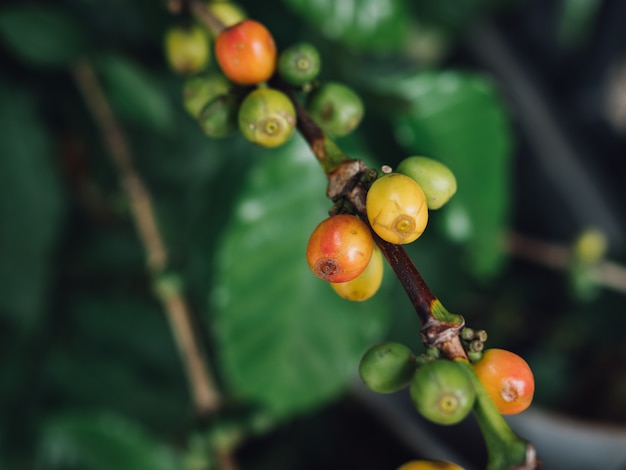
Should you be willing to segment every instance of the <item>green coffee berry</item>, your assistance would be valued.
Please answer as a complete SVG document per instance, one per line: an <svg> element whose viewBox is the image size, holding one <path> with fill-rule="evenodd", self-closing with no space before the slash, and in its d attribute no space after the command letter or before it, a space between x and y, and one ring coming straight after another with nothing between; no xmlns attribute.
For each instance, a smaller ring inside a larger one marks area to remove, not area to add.
<svg viewBox="0 0 626 470"><path fill-rule="evenodd" d="M378 393L390 393L395 392L405 387L411 380L415 371L415 357L409 348L402 344L394 342L385 342L371 347L363 356L360 362L359 368L359 372L361 379L366 386L371 390Z"/></svg>
<svg viewBox="0 0 626 470"><path fill-rule="evenodd" d="M235 94L231 93L218 96L204 106L198 116L198 121L203 131L210 137L219 138L228 136L232 134L236 131L238 126L237 120L240 98Z"/></svg>
<svg viewBox="0 0 626 470"><path fill-rule="evenodd" d="M314 121L325 131L338 137L347 135L355 129L361 121L364 114L364 106L362 101L358 95L350 88L342 84L330 82L323 85L312 93L307 104L307 108Z"/></svg>
<svg viewBox="0 0 626 470"><path fill-rule="evenodd" d="M302 86L316 78L320 70L320 57L316 48L310 44L306 43L300 43L292 46L282 52L279 57L278 66L278 72L286 82L294 86Z"/></svg>
<svg viewBox="0 0 626 470"><path fill-rule="evenodd" d="M445 359L437 359L420 366L417 370L411 383L410 392L414 404L420 414L430 421L444 425L449 425L457 423L464 419L472 409L475 399L475 391L468 373L456 362Z"/></svg>
<svg viewBox="0 0 626 470"><path fill-rule="evenodd" d="M436 160L427 157L419 156L413 156L405 159L398 165L397 172L407 175L418 183L426 196L428 208L432 210L441 208L455 194L457 187L456 178L450 169L442 163Z"/></svg>
<svg viewBox="0 0 626 470"><path fill-rule="evenodd" d="M183 86L183 103L185 108L192 117L197 118L204 107L211 101L221 95L225 95L230 91L232 84L221 74L212 73L210 74L204 74L186 79Z"/></svg>
<svg viewBox="0 0 626 470"><path fill-rule="evenodd" d="M276 147L287 141L294 131L296 120L296 112L291 100L283 93L277 90L269 88L258 88L247 95L240 107L238 115L239 128L246 139L256 144L266 147Z"/></svg>
<svg viewBox="0 0 626 470"><path fill-rule="evenodd" d="M209 39L207 32L201 27L197 25L189 27L174 26L168 29L165 35L165 52L167 60L172 70L181 74L190 74L198 72L205 68L209 60L211 51Z"/></svg>

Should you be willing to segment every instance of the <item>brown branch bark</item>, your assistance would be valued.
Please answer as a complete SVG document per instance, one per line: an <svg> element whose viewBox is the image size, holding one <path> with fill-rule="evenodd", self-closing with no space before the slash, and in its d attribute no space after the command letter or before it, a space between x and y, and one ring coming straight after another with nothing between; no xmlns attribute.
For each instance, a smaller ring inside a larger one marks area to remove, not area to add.
<svg viewBox="0 0 626 470"><path fill-rule="evenodd" d="M91 64L85 60L77 64L73 70L73 78L102 136L103 140L118 171L121 185L129 199L135 224L146 253L148 270L155 277L164 273L168 260L168 254L158 226L150 194L134 167L132 153L127 140L113 113ZM192 327L190 310L179 288L170 289L158 289L158 294L163 306L181 356L185 368L196 413L201 417L206 417L219 409L221 398Z"/></svg>

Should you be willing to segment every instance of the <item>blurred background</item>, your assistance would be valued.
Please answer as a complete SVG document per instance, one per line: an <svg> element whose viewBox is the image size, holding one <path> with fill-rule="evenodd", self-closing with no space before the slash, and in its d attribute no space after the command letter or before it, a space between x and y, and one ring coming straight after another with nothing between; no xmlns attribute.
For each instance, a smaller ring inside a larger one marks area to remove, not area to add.
<svg viewBox="0 0 626 470"><path fill-rule="evenodd" d="M431 427L411 408L406 391L379 397L363 389L356 377L358 361L368 346L385 339L402 342L421 354L418 319L389 268L381 292L363 304L344 301L308 271L303 254L310 232L328 212L324 174L299 135L277 150L258 149L238 135L219 140L208 138L182 107L183 78L169 70L162 50L165 31L180 21L163 2L110 0L4 1L0 11L0 469L216 469L210 449L216 442L237 442L235 456L240 469L394 468L413 457L446 458L470 468L485 468L482 439L472 418L452 428ZM279 50L302 40L314 44L322 55L321 81L339 81L355 89L365 102L366 116L356 132L336 141L349 154L375 168L396 164L408 155L426 155L446 163L457 176L458 192L447 206L431 214L426 233L407 249L429 286L449 310L464 316L468 326L489 332L487 346L511 349L529 361L537 379L533 407L510 423L536 446L547 468L626 469L626 341L625 195L626 159L626 3L616 0L321 0L241 1L238 7L270 28ZM175 340L146 268L146 255L133 223L131 208L102 133L80 87L77 63L90 65L128 141L137 170L149 189L169 256L168 279L183 291L227 404L214 421L198 426Z"/></svg>

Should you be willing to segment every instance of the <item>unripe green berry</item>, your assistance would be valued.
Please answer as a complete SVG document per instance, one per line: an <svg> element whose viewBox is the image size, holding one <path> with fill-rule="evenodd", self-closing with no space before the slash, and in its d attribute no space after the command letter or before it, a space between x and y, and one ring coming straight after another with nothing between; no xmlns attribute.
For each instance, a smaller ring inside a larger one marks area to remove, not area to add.
<svg viewBox="0 0 626 470"><path fill-rule="evenodd" d="M414 404L420 414L430 421L444 425L450 425L460 422L468 415L474 404L476 393L469 375L460 365L453 361L445 359L437 359L420 366L417 370L411 383L410 392Z"/></svg>
<svg viewBox="0 0 626 470"><path fill-rule="evenodd" d="M238 118L239 127L246 140L265 147L276 147L287 141L294 131L296 120L296 112L291 100L283 93L277 90L269 88L258 88L247 95L240 107Z"/></svg>
<svg viewBox="0 0 626 470"><path fill-rule="evenodd" d="M318 89L312 93L307 104L307 108L311 116L318 125L325 131L339 137L347 135L355 129L362 120L364 113L364 106L362 101L358 95L350 88L342 84L333 82L330 82L323 85Z"/></svg>
<svg viewBox="0 0 626 470"><path fill-rule="evenodd" d="M320 57L316 48L310 44L306 43L300 43L292 46L282 52L279 57L278 66L278 71L283 79L288 83L294 86L301 86L316 78L320 70Z"/></svg>
<svg viewBox="0 0 626 470"><path fill-rule="evenodd" d="M219 96L227 94L233 85L221 74L212 73L191 77L185 80L183 87L183 103L185 108L192 117L197 118L205 105Z"/></svg>
<svg viewBox="0 0 626 470"><path fill-rule="evenodd" d="M419 156L412 156L401 161L397 168L397 172L407 175L418 183L424 192L426 199L428 208L432 210L441 208L455 193L457 189L457 184L455 176L449 168L439 161L427 157Z"/></svg>
<svg viewBox="0 0 626 470"><path fill-rule="evenodd" d="M415 357L409 348L400 343L392 342L385 342L373 346L364 354L360 362L359 368L359 372L361 379L366 386L371 390L378 393L393 393L405 387L411 380L415 371Z"/></svg>
<svg viewBox="0 0 626 470"><path fill-rule="evenodd" d="M182 74L190 74L198 72L205 68L210 57L210 49L209 38L206 31L200 26L194 25L188 28L178 26L170 28L166 33L165 38L165 49L166 57L171 68L176 72Z"/></svg>
<svg viewBox="0 0 626 470"><path fill-rule="evenodd" d="M234 133L237 129L238 125L237 120L240 98L236 94L228 93L217 97L205 105L198 117L198 121L203 131L210 137L219 138L228 136Z"/></svg>

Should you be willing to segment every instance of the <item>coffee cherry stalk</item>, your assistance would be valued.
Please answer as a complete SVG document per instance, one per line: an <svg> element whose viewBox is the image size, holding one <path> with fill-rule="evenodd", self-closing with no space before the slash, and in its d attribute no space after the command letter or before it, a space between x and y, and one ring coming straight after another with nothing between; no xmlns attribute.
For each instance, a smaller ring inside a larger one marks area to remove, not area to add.
<svg viewBox="0 0 626 470"><path fill-rule="evenodd" d="M429 354L420 358L398 342L376 345L363 356L359 369L363 382L375 392L392 393L408 386L418 412L431 421L446 425L458 423L473 410L485 439L488 452L488 470L538 469L533 447L510 429L496 403L502 388L493 384L481 370L484 337L468 339L464 317L449 312L431 291L403 247L419 238L427 227L429 211L441 208L455 193L457 183L451 170L430 157L416 156L405 159L394 172L385 174L369 168L361 161L352 159L334 142L333 137L342 137L356 129L363 117L364 107L359 95L346 86L337 82L319 83L317 79L322 63L316 50L309 44L295 44L280 51L266 27L254 20L246 19L227 26L200 1L188 0L190 9L214 37L216 62L229 85L217 79L218 90L202 91L197 82L186 102L190 114L206 124L211 117L233 131L233 116L237 114L237 126L244 137L257 146L275 147L286 143L296 128L307 143L328 179L326 194L333 204L329 216L314 229L306 249L306 260L313 274L331 285L337 294L348 300L361 301L375 295L382 278L381 258L385 258L405 290L421 322L421 336ZM216 98L230 111L212 116ZM529 403L532 393L525 392L510 401ZM499 383L513 383L502 377L511 371L505 368L498 376ZM212 131L206 135L220 137L229 133ZM527 370L522 374L526 381L533 381Z"/></svg>

